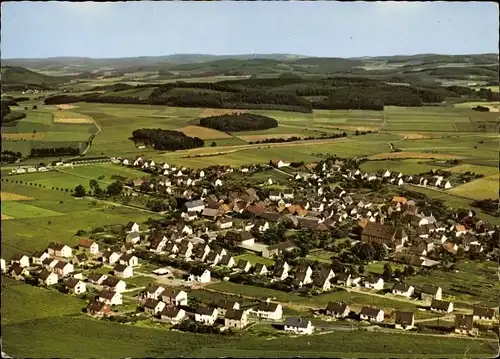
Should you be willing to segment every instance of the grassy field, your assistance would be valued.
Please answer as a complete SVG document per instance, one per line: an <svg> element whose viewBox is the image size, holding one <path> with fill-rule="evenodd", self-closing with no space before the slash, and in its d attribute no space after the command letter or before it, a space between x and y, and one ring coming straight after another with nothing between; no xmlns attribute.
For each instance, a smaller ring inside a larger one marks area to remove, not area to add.
<svg viewBox="0 0 500 359"><path fill-rule="evenodd" d="M346 332L340 331L328 334L303 337L292 337L283 335L271 340L256 336L253 331L244 332L238 336L204 335L166 331L162 325L135 326L123 325L102 320L93 320L81 314L81 310L86 303L78 299L52 291L17 283L10 279L2 278L2 327L3 351L13 357L33 357L42 358L65 357L91 358L100 357L112 358L127 357L218 357L223 356L246 357L271 356L275 357L300 356L311 357L340 356L386 357L390 355L401 357L421 357L422 353L427 357L441 356L452 357L459 356L466 351L469 357L485 357L493 352L492 343L483 341L389 333L372 333L364 331ZM81 345L83 337L93 345ZM276 331L270 327L268 331Z"/></svg>
<svg viewBox="0 0 500 359"><path fill-rule="evenodd" d="M19 213L19 205L23 211L20 218L3 221L1 230L2 238L1 248L2 252L2 258L9 258L14 254L18 252L30 254L34 251L46 248L49 242L55 240L73 246L79 239L75 236L76 230L83 229L89 231L98 226L117 224L125 224L129 221L143 222L150 217L158 218L154 215L144 213L124 207L107 206L97 202L85 199L74 199L70 193L16 184L8 182L2 182L2 191L32 197L33 199L25 202L21 201L7 201L2 203L2 213L16 217ZM18 211L14 214L14 209Z"/></svg>
<svg viewBox="0 0 500 359"><path fill-rule="evenodd" d="M462 196L477 200L488 199L498 199L499 191L499 184L500 178L498 172L497 174L485 177L478 179L448 190L448 192Z"/></svg>
<svg viewBox="0 0 500 359"><path fill-rule="evenodd" d="M451 172L458 173L462 173L469 172L473 173L482 174L486 176L493 175L498 173L498 169L497 167L466 164L462 164L460 165L448 168L447 170Z"/></svg>
<svg viewBox="0 0 500 359"><path fill-rule="evenodd" d="M407 175L413 175L430 171L431 170L437 167L428 163L431 161L427 161L418 159L408 159L406 160L386 160L372 161L364 162L360 167L361 170L371 173L374 173L381 169L385 170L394 171L400 172Z"/></svg>
<svg viewBox="0 0 500 359"><path fill-rule="evenodd" d="M253 253L246 253L233 258L237 261L240 259L249 261L252 265L253 266L258 263L265 264L263 265L270 266L274 264L274 260L262 257L259 256Z"/></svg>

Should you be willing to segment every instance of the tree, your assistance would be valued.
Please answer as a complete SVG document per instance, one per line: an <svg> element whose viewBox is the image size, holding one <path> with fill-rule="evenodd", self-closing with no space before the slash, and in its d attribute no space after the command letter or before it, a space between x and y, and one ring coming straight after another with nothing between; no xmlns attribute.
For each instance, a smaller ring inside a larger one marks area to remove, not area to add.
<svg viewBox="0 0 500 359"><path fill-rule="evenodd" d="M362 265L360 265L358 269L358 271L360 275L364 275L365 271L365 267Z"/></svg>
<svg viewBox="0 0 500 359"><path fill-rule="evenodd" d="M415 269L410 265L406 267L405 266L404 273L407 276L413 276L415 273Z"/></svg>
<svg viewBox="0 0 500 359"><path fill-rule="evenodd" d="M111 196L116 196L121 194L123 189L122 184L120 181L115 181L107 187L107 194Z"/></svg>
<svg viewBox="0 0 500 359"><path fill-rule="evenodd" d="M35 110L37 109L37 105L33 105L32 109Z"/></svg>
<svg viewBox="0 0 500 359"><path fill-rule="evenodd" d="M384 279L385 280L390 280L392 277L392 266L391 268L390 264L386 263L385 265L384 263L384 270L382 276Z"/></svg>
<svg viewBox="0 0 500 359"><path fill-rule="evenodd" d="M212 141L211 145L212 147L216 147L217 145L215 141Z"/></svg>
<svg viewBox="0 0 500 359"><path fill-rule="evenodd" d="M74 192L74 196L80 198L85 196L86 192L85 188L81 185L79 185L75 187Z"/></svg>
<svg viewBox="0 0 500 359"><path fill-rule="evenodd" d="M372 243L374 251L374 255L373 259L378 261L382 260L386 257L387 253L387 249L386 248L382 243L378 242L374 242Z"/></svg>
<svg viewBox="0 0 500 359"><path fill-rule="evenodd" d="M353 247L352 253L355 255L361 260L364 261L372 261L374 257L375 253L374 247L371 243L367 243L359 242Z"/></svg>
<svg viewBox="0 0 500 359"><path fill-rule="evenodd" d="M401 270L399 268L395 270L394 273L395 278L401 278L403 274Z"/></svg>

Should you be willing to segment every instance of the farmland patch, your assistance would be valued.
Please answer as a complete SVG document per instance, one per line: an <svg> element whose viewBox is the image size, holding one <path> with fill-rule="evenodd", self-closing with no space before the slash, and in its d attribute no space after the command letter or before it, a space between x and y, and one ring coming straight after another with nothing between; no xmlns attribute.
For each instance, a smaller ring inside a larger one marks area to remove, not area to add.
<svg viewBox="0 0 500 359"><path fill-rule="evenodd" d="M92 120L88 117L87 116L72 112L64 111L58 111L54 112L54 122L56 123L73 124L85 124L92 123Z"/></svg>
<svg viewBox="0 0 500 359"><path fill-rule="evenodd" d="M7 201L24 201L33 200L33 198L31 197L26 196L14 193L8 192L3 192L3 190L0 194L1 196L1 200L2 202Z"/></svg>
<svg viewBox="0 0 500 359"><path fill-rule="evenodd" d="M499 174L496 174L476 180L451 189L448 192L465 197L477 200L490 199L497 199L499 192Z"/></svg>
<svg viewBox="0 0 500 359"><path fill-rule="evenodd" d="M2 203L1 210L3 214L17 218L33 218L42 217L59 216L64 214L50 210L41 208L24 203L16 201L7 201Z"/></svg>
<svg viewBox="0 0 500 359"><path fill-rule="evenodd" d="M201 117L207 117L224 115L229 114L242 113L246 113L247 111L248 110L230 109L223 109L207 108L203 110L199 113L200 118Z"/></svg>
<svg viewBox="0 0 500 359"><path fill-rule="evenodd" d="M7 220L15 218L10 216L9 216L2 213L1 216L1 220Z"/></svg>
<svg viewBox="0 0 500 359"><path fill-rule="evenodd" d="M254 135L238 136L238 139L239 138L246 141L259 141L272 138L280 138L285 139L293 137L302 137L303 135L299 133L287 133L285 134L270 134Z"/></svg>
<svg viewBox="0 0 500 359"><path fill-rule="evenodd" d="M224 132L204 127L198 126L193 126L189 125L178 129L177 130L183 133L188 136L193 137L198 137L202 139L217 139L230 138L233 137Z"/></svg>
<svg viewBox="0 0 500 359"><path fill-rule="evenodd" d="M367 159L375 159L373 160L381 159L402 158L400 159L407 158L411 158L434 159L459 159L464 157L448 154L429 153L417 152L392 152L390 153L381 153L367 157Z"/></svg>
<svg viewBox="0 0 500 359"><path fill-rule="evenodd" d="M18 132L19 133L2 133L2 140L39 140L43 139L46 133L44 132L33 132L29 133L29 132L22 133Z"/></svg>

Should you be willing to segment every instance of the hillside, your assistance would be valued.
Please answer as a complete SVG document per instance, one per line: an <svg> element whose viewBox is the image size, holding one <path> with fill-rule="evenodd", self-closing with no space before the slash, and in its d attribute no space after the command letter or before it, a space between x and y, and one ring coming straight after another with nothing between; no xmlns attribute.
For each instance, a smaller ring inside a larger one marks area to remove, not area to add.
<svg viewBox="0 0 500 359"><path fill-rule="evenodd" d="M68 82L68 78L50 76L42 74L20 67L5 66L1 68L1 82L2 86L17 85L28 85L37 87L48 88L61 85Z"/></svg>

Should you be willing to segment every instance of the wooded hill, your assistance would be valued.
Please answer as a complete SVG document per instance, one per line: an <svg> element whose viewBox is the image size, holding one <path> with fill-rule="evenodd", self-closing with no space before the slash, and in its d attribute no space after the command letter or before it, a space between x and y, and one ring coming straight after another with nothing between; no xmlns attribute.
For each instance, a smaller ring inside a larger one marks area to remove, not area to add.
<svg viewBox="0 0 500 359"><path fill-rule="evenodd" d="M70 94L56 95L45 100L46 104L59 104L77 102L121 103L163 105L182 107L194 107L281 110L307 113L315 109L356 109L381 110L386 106L401 106L416 107L428 104L438 104L444 101L463 100L467 98L471 101L479 101L483 99L494 101L499 95L489 90L477 91L466 87L454 86L443 87L439 86L432 87L420 85L406 86L373 79L352 77L304 78L297 76L279 76L281 77L261 79L256 78L208 83L202 82L180 82L157 85L141 85L133 87L129 85L119 84L113 85L115 90L104 93L91 93L83 95ZM151 94L146 98L134 97L133 92L128 95L126 89L135 90L139 88L152 88ZM120 92L114 96L113 92Z"/></svg>
<svg viewBox="0 0 500 359"><path fill-rule="evenodd" d="M263 130L278 127L278 121L272 118L265 116L247 113L242 113L240 114L230 114L217 116L207 117L200 119L200 126L206 127L226 132L253 131Z"/></svg>

